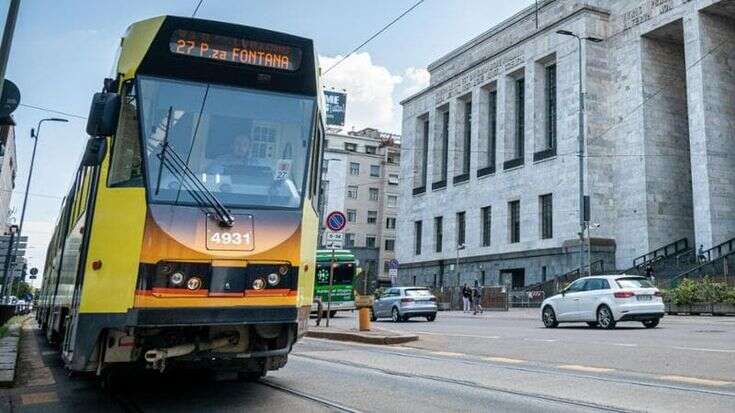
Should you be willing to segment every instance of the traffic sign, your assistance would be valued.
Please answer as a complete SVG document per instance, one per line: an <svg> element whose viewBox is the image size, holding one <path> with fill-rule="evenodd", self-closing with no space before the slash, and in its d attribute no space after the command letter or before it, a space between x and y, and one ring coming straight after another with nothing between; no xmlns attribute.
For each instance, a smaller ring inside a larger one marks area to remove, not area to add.
<svg viewBox="0 0 735 413"><path fill-rule="evenodd" d="M29 271L32 276L34 276L38 274L38 269L34 267L29 270L31 271Z"/></svg>
<svg viewBox="0 0 735 413"><path fill-rule="evenodd" d="M389 268L390 269L396 269L396 271L399 267L399 263L398 260L394 259L392 259L388 262Z"/></svg>
<svg viewBox="0 0 735 413"><path fill-rule="evenodd" d="M330 231L325 231L323 238L324 245L326 249L342 249L344 244L344 234L342 233Z"/></svg>
<svg viewBox="0 0 735 413"><path fill-rule="evenodd" d="M398 269L396 268L389 268L389 273L388 271L389 276L393 278L393 277L397 277L398 271Z"/></svg>
<svg viewBox="0 0 735 413"><path fill-rule="evenodd" d="M326 220L326 224L329 229L333 231L341 231L346 225L347 220L345 215L340 211L334 211L329 213Z"/></svg>

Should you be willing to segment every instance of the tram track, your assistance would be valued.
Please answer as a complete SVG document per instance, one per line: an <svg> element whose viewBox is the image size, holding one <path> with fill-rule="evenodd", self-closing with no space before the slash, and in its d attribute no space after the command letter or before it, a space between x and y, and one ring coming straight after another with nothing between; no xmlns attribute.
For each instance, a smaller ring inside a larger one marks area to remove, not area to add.
<svg viewBox="0 0 735 413"><path fill-rule="evenodd" d="M445 384L456 385L477 390L499 393L513 396L522 397L573 407L592 409L596 411L621 413L638 412L638 410L632 410L604 404L584 401L532 392L522 391L484 384L466 380L450 378L428 374L410 373L384 368L370 366L365 364L341 360L332 360L314 356L301 354L292 354L291 357L298 358L324 363L349 367L386 375L411 379L421 379ZM448 359L444 359L436 358L437 360L448 361ZM425 359L427 357L418 357Z"/></svg>
<svg viewBox="0 0 735 413"><path fill-rule="evenodd" d="M304 399L312 401L340 412L351 413L362 413L362 411L351 408L327 399L284 386L267 379L260 379L257 383L270 388Z"/></svg>

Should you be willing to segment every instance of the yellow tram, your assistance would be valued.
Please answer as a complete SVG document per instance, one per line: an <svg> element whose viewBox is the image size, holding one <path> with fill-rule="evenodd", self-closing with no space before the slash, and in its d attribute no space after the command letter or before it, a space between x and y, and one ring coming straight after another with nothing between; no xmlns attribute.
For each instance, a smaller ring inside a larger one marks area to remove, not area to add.
<svg viewBox="0 0 735 413"><path fill-rule="evenodd" d="M165 16L141 21L130 26L122 39L114 77L105 80L103 92L94 95L87 127L90 137L75 180L63 204L47 256L37 318L48 339L59 344L66 367L73 371L105 371L109 366L134 364L159 369L191 366L232 371L254 378L284 365L295 341L304 333L313 297L318 216L316 212L324 129L317 59L311 40L267 30L198 19Z"/></svg>

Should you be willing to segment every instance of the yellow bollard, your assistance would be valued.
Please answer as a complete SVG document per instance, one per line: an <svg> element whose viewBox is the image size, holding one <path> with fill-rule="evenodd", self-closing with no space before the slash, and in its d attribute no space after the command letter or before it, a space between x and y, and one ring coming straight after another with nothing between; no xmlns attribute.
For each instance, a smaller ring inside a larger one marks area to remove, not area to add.
<svg viewBox="0 0 735 413"><path fill-rule="evenodd" d="M363 307L358 310L359 318L359 331L370 331L370 309L368 308Z"/></svg>

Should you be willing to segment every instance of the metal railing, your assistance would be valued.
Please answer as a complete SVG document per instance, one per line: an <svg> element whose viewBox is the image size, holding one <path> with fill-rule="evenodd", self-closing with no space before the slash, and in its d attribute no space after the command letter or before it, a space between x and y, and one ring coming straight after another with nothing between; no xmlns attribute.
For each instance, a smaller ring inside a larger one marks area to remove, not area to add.
<svg viewBox="0 0 735 413"><path fill-rule="evenodd" d="M639 268L650 262L675 254L677 254L689 248L688 242L687 238L682 238L671 243L667 244L652 251L635 258L633 261L633 268Z"/></svg>

